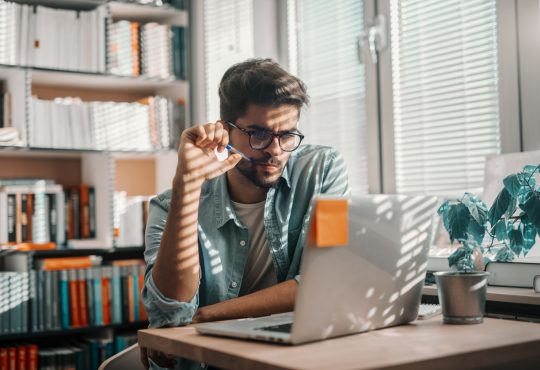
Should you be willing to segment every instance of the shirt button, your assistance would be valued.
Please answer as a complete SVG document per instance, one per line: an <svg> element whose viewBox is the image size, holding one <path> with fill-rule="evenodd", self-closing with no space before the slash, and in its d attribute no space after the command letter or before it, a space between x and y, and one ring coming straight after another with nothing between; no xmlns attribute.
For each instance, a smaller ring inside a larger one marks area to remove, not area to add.
<svg viewBox="0 0 540 370"><path fill-rule="evenodd" d="M240 246L245 246L246 244L247 243L243 240L240 241Z"/></svg>
<svg viewBox="0 0 540 370"><path fill-rule="evenodd" d="M234 280L231 284L232 287L235 288L238 286L237 282L235 281Z"/></svg>

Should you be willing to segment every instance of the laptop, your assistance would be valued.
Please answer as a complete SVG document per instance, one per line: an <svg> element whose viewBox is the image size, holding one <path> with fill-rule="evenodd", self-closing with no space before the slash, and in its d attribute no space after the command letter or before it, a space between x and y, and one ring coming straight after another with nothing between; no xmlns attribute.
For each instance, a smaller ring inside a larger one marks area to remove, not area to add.
<svg viewBox="0 0 540 370"><path fill-rule="evenodd" d="M294 312L255 318L249 318L194 325L198 333L289 344L299 344L368 331L407 323L416 319L418 312L427 265L428 251L432 241L433 221L437 206L437 198L422 196L374 195L348 199L348 240L344 246L317 248L308 243L304 249L301 270L301 281L298 287ZM327 197L314 198L311 208L310 228L315 229L313 211L317 203L328 201Z"/></svg>

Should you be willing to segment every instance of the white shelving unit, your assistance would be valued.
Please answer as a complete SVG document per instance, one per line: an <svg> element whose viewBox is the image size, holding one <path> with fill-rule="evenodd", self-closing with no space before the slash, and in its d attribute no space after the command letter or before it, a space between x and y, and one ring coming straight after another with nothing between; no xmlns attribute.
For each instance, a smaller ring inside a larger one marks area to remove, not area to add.
<svg viewBox="0 0 540 370"><path fill-rule="evenodd" d="M59 159L74 158L80 160L81 178L83 183L94 185L96 194L96 240L81 240L76 242L77 248L111 248L115 245L113 220L114 196L116 177L116 160L126 160L151 159L155 161L155 188L158 193L170 187L178 156L174 150L163 150L150 152L81 150L66 149L34 148L28 146L30 122L33 116L32 107L32 94L37 85L40 88L58 89L60 96L66 96L64 91L89 91L95 94L101 92L111 95L121 90L131 94L164 96L176 100L183 100L186 104L185 120L188 121L190 96L189 82L183 80L118 76L106 73L94 73L48 69L25 66L0 65L0 80L4 82L4 90L9 91L12 99L12 124L20 130L24 139L21 146L0 146L0 162L2 157L15 157L30 161L39 158ZM98 6L107 6L112 20L122 19L141 22L155 22L175 26L188 26L188 12L170 7L157 7L102 0L19 0L15 2L55 7L84 10L92 9ZM33 177L30 171L26 176ZM189 56L189 46L186 51Z"/></svg>
<svg viewBox="0 0 540 370"><path fill-rule="evenodd" d="M112 19L129 19L135 21L147 23L148 22L155 22L175 26L188 26L188 13L184 10L179 10L170 6L163 6L159 7L142 5L134 3L129 3L114 1L108 3Z"/></svg>

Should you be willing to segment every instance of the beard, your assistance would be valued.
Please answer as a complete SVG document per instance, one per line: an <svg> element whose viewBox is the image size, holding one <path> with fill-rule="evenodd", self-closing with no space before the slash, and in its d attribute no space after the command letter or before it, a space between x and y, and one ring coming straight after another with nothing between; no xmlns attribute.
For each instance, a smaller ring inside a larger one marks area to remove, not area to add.
<svg viewBox="0 0 540 370"><path fill-rule="evenodd" d="M255 164L250 163L245 166L240 165L240 162L235 168L246 178L256 186L265 189L275 188L278 186L284 166L279 165L280 169L279 174L276 179L272 181L267 179L265 176L261 175L257 172L257 169ZM277 164L274 160L272 164Z"/></svg>

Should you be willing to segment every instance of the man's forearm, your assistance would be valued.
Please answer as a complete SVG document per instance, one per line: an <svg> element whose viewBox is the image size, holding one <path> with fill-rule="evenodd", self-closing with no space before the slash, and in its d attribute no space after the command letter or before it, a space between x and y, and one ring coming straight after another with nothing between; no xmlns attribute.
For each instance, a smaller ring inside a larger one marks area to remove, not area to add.
<svg viewBox="0 0 540 370"><path fill-rule="evenodd" d="M255 317L264 316L277 313L288 312L294 310L294 305L298 283L293 279L287 281L251 294L200 308L194 318L194 322L199 322L214 321L247 317Z"/></svg>
<svg viewBox="0 0 540 370"><path fill-rule="evenodd" d="M199 262L197 226L201 186L199 182L185 180L181 175L174 178L170 207L165 228L162 237L155 264L152 273L157 288L167 297L185 302L190 301L197 291L200 267Z"/></svg>

